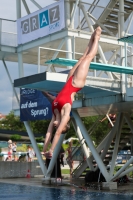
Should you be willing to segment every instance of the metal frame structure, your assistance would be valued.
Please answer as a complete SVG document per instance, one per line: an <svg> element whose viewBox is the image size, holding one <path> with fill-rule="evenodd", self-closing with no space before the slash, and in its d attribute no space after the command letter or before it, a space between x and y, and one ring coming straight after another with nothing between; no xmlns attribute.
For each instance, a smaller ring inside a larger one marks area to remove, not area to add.
<svg viewBox="0 0 133 200"><path fill-rule="evenodd" d="M65 57L69 59L78 59L83 52L87 41L90 39L92 33L97 25L101 26L103 30L103 33L99 42L98 53L93 62L100 62L106 64L112 64L133 67L132 46L127 46L125 51L125 45L121 42L117 42L117 37L121 38L127 35L132 23L133 15L131 9L127 11L127 7L132 7L131 1L121 0L110 0L106 7L99 6L98 4L99 0L95 1L91 4L78 0L74 1L70 0L65 0L65 29L61 31L37 40L18 46L13 46L3 45L1 40L2 30L1 32L2 25L2 21L0 18L0 42L1 58L6 69L6 71L12 85L11 77L6 65L6 61L18 61L19 78L24 77L24 72L23 63L31 63L38 64L38 73L40 73L41 66L46 60L44 56L54 60L57 57ZM103 92L108 91L106 86L112 88L112 85L116 84L117 92L119 89L119 94L114 94L110 97L110 92L105 96L101 93L92 93L90 99L90 94L85 94L82 100L75 101L73 106L74 126L79 138L84 137L99 167L107 182L111 181L132 170L133 170L131 166L127 171L123 171L133 162L132 157L124 167L113 177L113 171L119 143L121 131L121 127L123 123L123 118L126 120L132 132L133 132L133 124L126 109L127 104L129 105L129 109L132 113L133 90L132 92L133 81L133 77L129 75L101 71L100 73L94 70L91 75L92 76L87 77L88 84L90 83L95 91L96 88L100 89L100 88L104 89ZM110 132L97 149L94 146L80 117L89 115L89 112L99 115L102 114L107 114L113 112L119 112L117 120L111 132ZM56 148L48 170L46 169L35 141L33 133L28 122L24 122L27 131L32 143L44 176L49 178L55 162L55 158L57 157L60 146L64 138L64 134L61 138ZM116 144L114 148L114 152L112 158L112 164L110 173L108 173L103 162L104 157L112 138L116 133ZM83 149L86 156L87 160L76 173L76 178L80 175L82 170L88 165L90 169L94 169L92 162L92 157L89 157L85 144L83 145ZM21 18L21 4L22 2L28 15L31 12L29 8L26 0L16 0L16 7L17 19ZM56 72L56 66L48 65L47 71ZM95 15L95 9L101 9L101 14L97 19ZM31 1L39 9L43 8L35 0L31 0ZM127 27L127 31L125 31L124 24L125 24L124 17L125 15L125 19L129 19ZM104 148L104 152L100 157L99 152ZM18 102L19 100L13 86L13 88ZM112 15L112 19L108 18ZM106 25L107 21L110 25ZM3 51L6 54L2 54ZM10 56L4 56L6 55L12 55ZM102 101L102 106L100 102L100 101Z"/></svg>

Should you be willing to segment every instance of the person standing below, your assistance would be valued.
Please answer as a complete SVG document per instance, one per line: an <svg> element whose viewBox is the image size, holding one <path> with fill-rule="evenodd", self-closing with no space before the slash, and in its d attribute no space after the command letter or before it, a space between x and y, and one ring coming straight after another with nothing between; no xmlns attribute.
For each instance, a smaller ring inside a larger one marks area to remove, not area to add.
<svg viewBox="0 0 133 200"><path fill-rule="evenodd" d="M17 146L15 141L12 145L12 148L14 161L18 161L17 160L16 154Z"/></svg>
<svg viewBox="0 0 133 200"><path fill-rule="evenodd" d="M102 122L105 121L106 119L108 119L108 126L109 128L112 128L116 120L116 114L113 113L108 114L108 117L107 116L102 119L102 120L99 121ZM109 116L110 120L108 119ZM110 122L111 121L111 122ZM111 123L112 122L112 123Z"/></svg>
<svg viewBox="0 0 133 200"><path fill-rule="evenodd" d="M35 155L35 153L32 147L29 147L29 162L32 162Z"/></svg>
<svg viewBox="0 0 133 200"><path fill-rule="evenodd" d="M12 140L9 140L8 143L8 161L12 161L12 152L13 154L12 149Z"/></svg>

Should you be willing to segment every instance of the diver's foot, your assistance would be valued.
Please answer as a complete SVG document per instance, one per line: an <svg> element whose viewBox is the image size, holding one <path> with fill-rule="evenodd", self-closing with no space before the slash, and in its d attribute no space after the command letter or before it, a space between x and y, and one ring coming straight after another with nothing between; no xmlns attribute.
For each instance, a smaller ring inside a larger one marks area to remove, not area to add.
<svg viewBox="0 0 133 200"><path fill-rule="evenodd" d="M99 41L101 34L102 31L100 26L99 26L95 29L94 34L95 39L98 39Z"/></svg>

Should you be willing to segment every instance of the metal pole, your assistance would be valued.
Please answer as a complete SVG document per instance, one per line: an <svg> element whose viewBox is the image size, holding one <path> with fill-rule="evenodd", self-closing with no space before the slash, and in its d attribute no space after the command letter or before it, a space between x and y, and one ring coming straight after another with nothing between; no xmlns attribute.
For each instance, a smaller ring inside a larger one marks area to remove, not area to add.
<svg viewBox="0 0 133 200"><path fill-rule="evenodd" d="M119 27L120 37L124 37L125 33L124 35L124 0L119 0ZM122 74L121 77L121 89L123 101L125 101L126 86L125 83L125 74ZM120 51L121 56L120 54L121 58L125 57L124 56L124 48L125 47L121 46L121 53ZM125 62L124 64L124 60L123 58L122 60L121 63L122 61L121 65L124 66Z"/></svg>
<svg viewBox="0 0 133 200"><path fill-rule="evenodd" d="M40 47L38 47L38 73L40 73Z"/></svg>
<svg viewBox="0 0 133 200"><path fill-rule="evenodd" d="M0 19L0 50L1 52L1 47L2 43L1 45L2 41L2 19Z"/></svg>
<svg viewBox="0 0 133 200"><path fill-rule="evenodd" d="M18 58L19 72L19 77L23 77L24 75L23 61L23 56L22 52L18 52Z"/></svg>
<svg viewBox="0 0 133 200"><path fill-rule="evenodd" d="M126 34L128 34L129 30L133 20L133 13L132 11L129 23L126 29Z"/></svg>
<svg viewBox="0 0 133 200"><path fill-rule="evenodd" d="M27 4L25 0L22 0L24 6L27 13L28 14L30 14L30 11Z"/></svg>
<svg viewBox="0 0 133 200"><path fill-rule="evenodd" d="M75 59L75 36L73 36L72 39L72 51L73 53L72 56L73 54L72 58Z"/></svg>
<svg viewBox="0 0 133 200"><path fill-rule="evenodd" d="M120 169L119 169L113 177L112 180L114 180L128 167L132 162L133 164L133 156L131 156L131 157L127 163L125 163L125 165Z"/></svg>
<svg viewBox="0 0 133 200"><path fill-rule="evenodd" d="M17 101L19 105L19 99L16 91L13 85L13 83L9 72L5 62L6 61L2 60L6 71L11 85L17 100Z"/></svg>
<svg viewBox="0 0 133 200"><path fill-rule="evenodd" d="M21 18L21 0L16 0L16 17L17 19Z"/></svg>
<svg viewBox="0 0 133 200"><path fill-rule="evenodd" d="M125 112L124 116L126 121L128 125L131 130L131 131L133 135L133 123L129 115L130 114L126 114Z"/></svg>
<svg viewBox="0 0 133 200"><path fill-rule="evenodd" d="M35 0L31 0L29 1L33 2L34 6L35 4L39 9L43 9L42 8Z"/></svg>
<svg viewBox="0 0 133 200"><path fill-rule="evenodd" d="M33 146L35 152L38 159L38 161L40 165L42 171L45 176L46 176L47 169L44 164L44 162L41 155L37 145L36 141L34 137L34 135L32 131L28 122L26 121L24 121L24 124L28 133L30 139Z"/></svg>
<svg viewBox="0 0 133 200"><path fill-rule="evenodd" d="M76 11L79 1L80 0L76 0L75 6L72 11L71 17L70 21L71 19L69 26L70 28L73 22Z"/></svg>
<svg viewBox="0 0 133 200"><path fill-rule="evenodd" d="M60 51L61 53L61 48L62 48L65 42L65 39L62 39L57 49L57 51L55 48L55 52L53 56L52 55L52 59L55 59L59 53ZM46 70L46 71L50 71L49 70L52 65L53 64L49 65L48 66Z"/></svg>
<svg viewBox="0 0 133 200"><path fill-rule="evenodd" d="M115 144L114 151L113 152L111 166L110 171L109 175L110 173L110 179L113 175L115 165L115 163L117 156L118 150L120 139L121 134L121 130L123 122L123 116L122 113L119 121L119 124L116 135Z"/></svg>
<svg viewBox="0 0 133 200"><path fill-rule="evenodd" d="M65 1L65 6L64 4L65 12L65 27L68 28L70 23L70 2L69 1Z"/></svg>
<svg viewBox="0 0 133 200"><path fill-rule="evenodd" d="M94 168L91 161L90 161L89 157L89 153L85 143L84 142L82 134L79 128L80 127L76 127L76 124L74 120L72 120L72 123L75 130L78 136L80 141L82 142L80 143L83 150L84 154L86 158L86 161L88 165L90 168L90 170L94 170Z"/></svg>
<svg viewBox="0 0 133 200"><path fill-rule="evenodd" d="M88 145L88 146L90 149L98 165L100 170L104 176L107 182L109 181L109 175L104 164L103 163L95 147L94 146L93 142L92 142L90 137L83 123L82 122L82 121L79 116L77 112L78 111L72 111L72 113L77 125L78 128L79 126L81 133L82 131L83 136L85 139Z"/></svg>
<svg viewBox="0 0 133 200"><path fill-rule="evenodd" d="M66 53L66 58L71 59L72 59L72 53L69 53L72 52L72 46L71 37L68 37L67 35L66 40L66 50L68 51L70 51ZM66 67L69 69L71 69L71 66Z"/></svg>

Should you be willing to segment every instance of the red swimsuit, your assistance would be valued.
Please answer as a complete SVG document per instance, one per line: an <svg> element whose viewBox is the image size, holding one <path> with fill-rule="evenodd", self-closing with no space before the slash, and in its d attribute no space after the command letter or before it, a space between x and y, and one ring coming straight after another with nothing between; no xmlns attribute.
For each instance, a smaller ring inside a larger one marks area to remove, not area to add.
<svg viewBox="0 0 133 200"><path fill-rule="evenodd" d="M52 104L52 110L54 114L54 110L57 109L58 109L58 110L60 113L62 108L66 103L70 103L71 106L72 104L71 95L73 92L77 92L83 88L77 88L72 85L72 80L73 76L71 76L64 86L62 90L60 92L55 99Z"/></svg>

